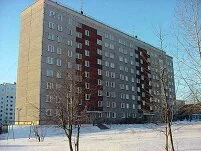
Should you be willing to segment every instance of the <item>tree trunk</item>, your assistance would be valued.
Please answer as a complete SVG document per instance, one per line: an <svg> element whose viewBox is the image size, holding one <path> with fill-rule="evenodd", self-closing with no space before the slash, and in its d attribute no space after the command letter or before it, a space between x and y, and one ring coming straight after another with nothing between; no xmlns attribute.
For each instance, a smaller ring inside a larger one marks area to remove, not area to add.
<svg viewBox="0 0 201 151"><path fill-rule="evenodd" d="M79 151L79 138L80 134L79 136L80 132L80 125L78 124L77 133L77 137L76 144L77 148L76 151Z"/></svg>
<svg viewBox="0 0 201 151"><path fill-rule="evenodd" d="M69 138L68 136L69 144L70 151L73 151L72 140L72 136L70 136Z"/></svg>
<svg viewBox="0 0 201 151"><path fill-rule="evenodd" d="M168 129L167 124L166 122L165 133L166 145L166 149L165 147L166 151L168 151Z"/></svg>
<svg viewBox="0 0 201 151"><path fill-rule="evenodd" d="M168 123L168 130L170 138L171 150L172 151L176 150L174 148L173 139L171 125L170 120Z"/></svg>

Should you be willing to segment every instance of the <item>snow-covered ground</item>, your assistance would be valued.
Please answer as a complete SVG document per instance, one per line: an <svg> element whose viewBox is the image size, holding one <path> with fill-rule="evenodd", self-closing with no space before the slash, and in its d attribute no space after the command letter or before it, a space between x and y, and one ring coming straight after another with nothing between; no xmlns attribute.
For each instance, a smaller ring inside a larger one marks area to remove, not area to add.
<svg viewBox="0 0 201 151"><path fill-rule="evenodd" d="M98 130L100 129L91 125L84 125L81 130L80 143L80 151L164 151L164 134L160 131L162 130L161 126L156 126L152 124L145 124L147 125L139 124L133 125L110 125L110 130ZM0 135L0 151L69 151L68 146L68 142L62 130L51 127L47 127L47 135L45 138L44 142L37 142L33 135L29 140L30 126L15 126L14 131L15 141L13 138L13 131L11 130L9 134L9 139L7 140L8 135L6 134ZM193 122L195 123L182 122L173 125L173 130L175 149L178 151L201 151L201 123Z"/></svg>

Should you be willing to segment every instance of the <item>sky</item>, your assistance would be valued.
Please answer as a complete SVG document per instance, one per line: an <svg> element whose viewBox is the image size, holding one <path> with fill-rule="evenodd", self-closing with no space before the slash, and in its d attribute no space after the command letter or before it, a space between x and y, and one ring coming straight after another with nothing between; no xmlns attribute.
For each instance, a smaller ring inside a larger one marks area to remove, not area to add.
<svg viewBox="0 0 201 151"><path fill-rule="evenodd" d="M159 41L156 36L155 31L158 26L162 26L165 32L168 32L174 19L175 14L176 0L155 0L153 1L147 0L85 0L56 0L59 2L76 10L80 11L82 1L82 5L84 13L85 14L103 22L111 26L119 29L124 32L128 33L132 35L137 35L138 38L155 46L159 46ZM0 83L6 82L8 83L12 83L17 81L17 70L18 60L20 28L20 14L24 9L36 1L34 0L0 0L0 27L1 31L0 42ZM167 54L171 55L171 51L167 49Z"/></svg>

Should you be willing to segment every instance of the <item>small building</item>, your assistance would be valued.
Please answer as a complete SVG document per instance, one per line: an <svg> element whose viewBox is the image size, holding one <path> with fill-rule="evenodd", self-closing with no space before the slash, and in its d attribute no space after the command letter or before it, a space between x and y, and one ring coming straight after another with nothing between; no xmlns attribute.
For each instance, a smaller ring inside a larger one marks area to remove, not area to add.
<svg viewBox="0 0 201 151"><path fill-rule="evenodd" d="M186 119L187 120L191 120L189 121L193 120L197 120L195 121L199 120L200 122L201 118L201 103L196 103L198 104L187 104L180 108L178 112L178 116L177 114L178 119L182 120Z"/></svg>
<svg viewBox="0 0 201 151"><path fill-rule="evenodd" d="M8 124L9 123L14 123L15 119L15 110L16 94L16 83L12 84L10 83L2 83L4 84L0 84L0 125Z"/></svg>

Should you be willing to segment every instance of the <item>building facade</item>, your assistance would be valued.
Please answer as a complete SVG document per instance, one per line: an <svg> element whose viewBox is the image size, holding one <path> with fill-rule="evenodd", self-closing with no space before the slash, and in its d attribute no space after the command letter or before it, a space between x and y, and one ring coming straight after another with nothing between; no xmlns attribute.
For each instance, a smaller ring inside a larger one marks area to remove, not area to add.
<svg viewBox="0 0 201 151"><path fill-rule="evenodd" d="M6 83L2 83L4 84L0 84L0 123L3 124L13 124L15 120L15 110L16 94L16 86L15 82L14 84Z"/></svg>
<svg viewBox="0 0 201 151"><path fill-rule="evenodd" d="M56 112L48 107L51 96L48 92L56 87L58 81L64 76L62 71L82 71L82 82L83 84L82 91L86 92L84 97L80 104L81 106L87 102L89 112L93 113L95 117L104 121L119 122L123 119L128 118L141 118L145 116L153 115L154 109L154 102L160 102L161 89L160 72L162 68L165 68L168 74L167 93L169 100L175 99L174 77L173 68L173 58L169 56L163 51L144 42L136 38L126 34L116 29L76 11L50 0L39 0L22 12L21 17L20 49L19 54L17 96L17 107L21 109L20 114L20 119L22 123L28 123L31 121L41 122L45 116L51 116ZM89 88L96 86L96 93L91 94ZM42 114L36 110L41 108L45 110ZM32 108L34 103L37 109Z"/></svg>

